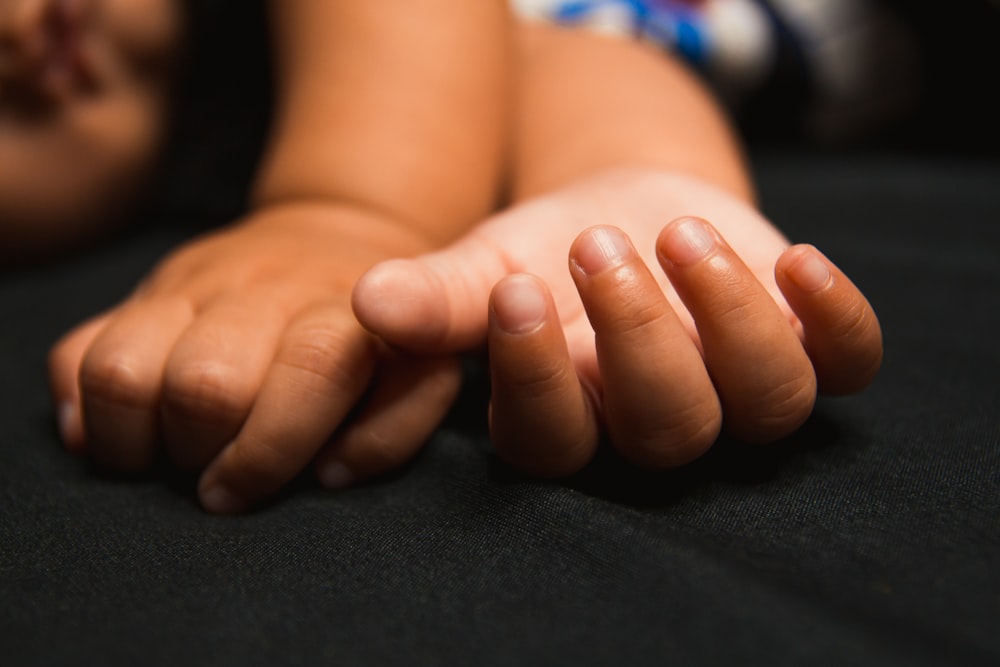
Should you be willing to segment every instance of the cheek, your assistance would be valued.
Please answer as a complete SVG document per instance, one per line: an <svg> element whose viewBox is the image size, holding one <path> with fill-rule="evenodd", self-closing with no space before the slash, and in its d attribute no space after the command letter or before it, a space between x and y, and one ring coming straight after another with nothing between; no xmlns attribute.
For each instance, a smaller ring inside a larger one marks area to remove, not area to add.
<svg viewBox="0 0 1000 667"><path fill-rule="evenodd" d="M160 140L154 110L139 100L121 99L70 110L59 122L17 131L0 129L0 150L12 158L0 162L0 218L6 223L57 232L98 223L131 202L154 162Z"/></svg>

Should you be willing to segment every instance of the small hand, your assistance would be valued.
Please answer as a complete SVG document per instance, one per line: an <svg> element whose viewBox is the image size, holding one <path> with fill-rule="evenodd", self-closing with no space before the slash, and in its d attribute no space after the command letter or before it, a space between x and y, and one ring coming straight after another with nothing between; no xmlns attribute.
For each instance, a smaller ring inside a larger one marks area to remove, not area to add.
<svg viewBox="0 0 1000 667"><path fill-rule="evenodd" d="M812 248L789 244L750 204L694 179L674 173L638 169L609 172L512 209L484 223L452 247L417 259L382 262L359 281L354 294L354 309L364 326L397 346L441 353L490 343L494 374L493 433L506 457L537 473L560 474L580 466L590 458L599 423L612 414L612 436L631 459L657 466L677 465L694 457L713 442L722 422L745 440L770 440L797 426L812 407L816 373L821 391L846 394L868 384L881 360L881 340L876 317L860 292ZM630 277L626 282L581 272L579 260L567 272L564 251L572 245L576 261L590 236L581 232L592 226L624 228L633 241L626 268L608 274ZM666 262L669 269L651 274L646 268L669 256L671 234L661 235L665 221L698 213L715 224L709 258L689 264ZM538 310L540 299L549 305L539 329L504 363L501 327L506 289L516 289ZM833 277L814 291L796 288L791 275L822 275L808 258L817 258ZM519 457L514 441L539 442L543 436L551 441L576 444L552 447L548 460L538 451ZM656 331L648 341L654 362L630 357L628 340ZM670 407L632 404L631 396L653 390L666 392ZM514 273L533 273L497 286L491 326L484 317L494 284ZM676 376L696 384L697 393L677 389ZM679 425L677 409L694 410L686 425ZM537 430L556 419L561 435ZM526 400L537 393L559 410ZM399 297L391 309L386 307L383 292ZM664 335L678 350L664 356ZM559 377L557 392L541 378ZM643 324L643 317L655 319L657 325Z"/></svg>
<svg viewBox="0 0 1000 667"><path fill-rule="evenodd" d="M385 471L411 458L449 407L460 381L455 361L429 358L411 361L390 353L358 324L350 310L348 295L357 277L377 260L412 254L426 247L380 217L344 207L292 205L259 212L243 223L195 241L169 256L127 301L66 335L50 355L50 376L66 446L118 471L148 469L161 445L179 467L202 472L198 491L206 510L223 513L240 512L274 493L316 459L321 481L335 488Z"/></svg>
<svg viewBox="0 0 1000 667"><path fill-rule="evenodd" d="M574 472L591 460L603 426L622 456L647 468L672 468L694 460L714 444L722 426L744 442L769 442L794 432L812 411L819 379L828 390L843 392L860 389L870 381L878 366L882 347L876 318L861 294L837 268L810 246L794 246L780 256L777 267L778 281L803 326L801 343L797 323L788 319L749 269L709 224L695 218L682 218L666 226L656 243L658 260L694 319L699 337L692 339L626 236L614 227L596 227L581 234L571 250L571 271L594 333L595 360L567 347L556 308L545 285L532 275L516 274L499 281L492 294L489 341L492 376L491 431L499 455L518 468L537 475L562 475Z"/></svg>

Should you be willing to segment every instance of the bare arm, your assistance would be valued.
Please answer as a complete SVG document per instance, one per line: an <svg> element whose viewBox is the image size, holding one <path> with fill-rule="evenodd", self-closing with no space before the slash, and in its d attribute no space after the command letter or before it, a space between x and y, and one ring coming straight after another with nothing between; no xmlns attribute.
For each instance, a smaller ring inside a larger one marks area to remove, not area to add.
<svg viewBox="0 0 1000 667"><path fill-rule="evenodd" d="M640 43L623 39L598 37L587 31L526 23L518 28L516 44L519 109L514 137L513 198L520 200L543 194L601 170L622 166L677 170L720 187L748 201L753 199L753 190L738 138L720 105L694 74L679 62Z"/></svg>
<svg viewBox="0 0 1000 667"><path fill-rule="evenodd" d="M705 453L724 426L736 437L751 442L771 441L793 432L811 412L818 389L838 394L863 389L878 368L882 348L877 319L863 295L832 263L809 246L793 246L758 211L740 143L721 106L683 65L640 44L567 29L527 25L519 36L512 186L514 205L450 247L414 260L386 262L362 277L354 291L355 311L363 324L395 344L432 352L473 347L487 339L492 380L491 431L499 456L533 475L571 474L591 460L603 431L626 459L650 468L677 467Z"/></svg>
<svg viewBox="0 0 1000 667"><path fill-rule="evenodd" d="M381 259L416 255L456 237L494 208L502 174L508 74L507 8L504 0L273 0L271 7L278 87L276 118L253 192L251 213L239 223L195 240L168 256L129 300L66 336L52 352L50 368L66 445L120 470L148 468L160 443L179 466L202 471L198 489L204 506L212 512L240 512L274 493L315 460L320 481L334 489L386 471L413 456L444 414L457 390L460 370L451 359L408 359L386 352L351 314L350 292L358 276Z"/></svg>
<svg viewBox="0 0 1000 667"><path fill-rule="evenodd" d="M508 86L508 12L505 1L429 0L343 2L324 0L279 0L272 3L279 102L274 130L252 197L257 206L292 200L329 200L362 206L406 222L431 240L446 241L494 207L500 180Z"/></svg>

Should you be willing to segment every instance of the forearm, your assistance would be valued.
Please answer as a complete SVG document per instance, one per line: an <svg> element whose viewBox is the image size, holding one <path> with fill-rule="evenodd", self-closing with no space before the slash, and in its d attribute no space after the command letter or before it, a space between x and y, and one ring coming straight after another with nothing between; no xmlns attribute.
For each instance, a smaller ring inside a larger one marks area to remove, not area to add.
<svg viewBox="0 0 1000 667"><path fill-rule="evenodd" d="M746 200L753 200L753 189L738 139L723 110L697 78L675 59L637 42L601 36L582 30L521 23L516 32L516 85L518 105L514 135L512 198L519 200L547 192L601 170L623 166L656 168L682 172L718 186Z"/></svg>
<svg viewBox="0 0 1000 667"><path fill-rule="evenodd" d="M365 207L394 217L435 242L448 241L494 208L500 183L507 116L509 49L508 11L504 0L409 0L404 3L381 0L273 0L272 11L278 101L272 136L252 194L257 207L292 200L331 200Z"/></svg>

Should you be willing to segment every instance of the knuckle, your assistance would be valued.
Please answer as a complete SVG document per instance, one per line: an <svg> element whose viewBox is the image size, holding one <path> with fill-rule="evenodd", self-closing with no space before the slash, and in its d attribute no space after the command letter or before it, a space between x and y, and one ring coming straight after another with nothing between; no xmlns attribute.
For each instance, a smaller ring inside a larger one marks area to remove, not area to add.
<svg viewBox="0 0 1000 667"><path fill-rule="evenodd" d="M883 353L881 328L878 320L867 301L857 295L849 295L834 309L830 309L838 314L825 324L824 336L817 336L816 342L809 341L810 355L815 358L822 392L832 394L845 394L862 389L873 380L881 366Z"/></svg>
<svg viewBox="0 0 1000 667"><path fill-rule="evenodd" d="M121 355L88 355L81 365L79 379L82 394L91 399L128 408L145 409L151 408L158 400L158 384L156 380L146 377L139 370L139 364L129 357Z"/></svg>
<svg viewBox="0 0 1000 667"><path fill-rule="evenodd" d="M726 321L744 322L752 318L759 311L763 295L768 302L771 298L762 293L762 288L758 281L728 261L717 266L712 264L712 269L706 276L702 276L698 284L688 287L689 298L693 298L700 303L696 308L713 318Z"/></svg>
<svg viewBox="0 0 1000 667"><path fill-rule="evenodd" d="M627 458L638 464L654 468L673 468L692 462L706 452L716 441L721 430L722 413L717 400L700 400L683 409L660 412L653 421L634 420L639 426L633 426L630 433L623 433L624 429L619 429L619 436L614 438L615 444Z"/></svg>
<svg viewBox="0 0 1000 667"><path fill-rule="evenodd" d="M712 315L719 322L741 325L746 322L754 320L758 310L758 295L748 290L737 287L726 291L724 300L717 305L718 310Z"/></svg>
<svg viewBox="0 0 1000 667"><path fill-rule="evenodd" d="M800 374L768 388L761 392L737 427L741 437L749 442L770 442L791 434L801 426L812 412L816 397L816 380L811 374Z"/></svg>
<svg viewBox="0 0 1000 667"><path fill-rule="evenodd" d="M527 411L524 405L505 408L494 395L489 404L488 426L494 450L499 458L514 468L532 477L555 478L570 475L580 470L592 459L599 442L601 425L594 400L584 394L568 401L565 395L555 400L528 401ZM559 420L553 420L551 415L560 415ZM573 382L579 386L579 379L574 377Z"/></svg>
<svg viewBox="0 0 1000 667"><path fill-rule="evenodd" d="M631 337L640 337L647 332L658 327L664 321L666 313L666 304L660 301L641 299L634 299L623 308L621 313L613 321L613 325L620 335Z"/></svg>
<svg viewBox="0 0 1000 667"><path fill-rule="evenodd" d="M830 324L828 329L831 336L835 339L858 340L868 340L877 335L878 329L877 320L873 317L867 304L859 301L853 301L845 305L839 316Z"/></svg>
<svg viewBox="0 0 1000 667"><path fill-rule="evenodd" d="M530 430L526 433L519 425L491 416L490 433L494 450L500 459L515 469L531 477L554 478L567 476L579 471L590 461L597 445L597 433L588 422L577 424L566 424L554 432L544 428Z"/></svg>
<svg viewBox="0 0 1000 667"><path fill-rule="evenodd" d="M316 383L322 388L348 386L356 381L355 375L358 369L359 361L367 357L373 344L363 335L352 335L336 328L319 324L315 324L300 330L296 336L287 342L275 363L286 367L296 372L300 377Z"/></svg>
<svg viewBox="0 0 1000 667"><path fill-rule="evenodd" d="M500 393L501 389L507 389L512 386L513 390L519 394L519 401L535 401L559 394L568 386L572 386L579 381L573 373L562 364L548 363L537 363L521 372L506 378L505 387L497 387L495 382L494 391ZM499 376L499 372L495 371L495 376ZM511 369L505 369L508 374Z"/></svg>
<svg viewBox="0 0 1000 667"><path fill-rule="evenodd" d="M183 365L179 367L169 367L164 377L163 394L163 402L164 408L179 417L198 421L218 419L219 415L238 415L246 412L252 402L252 392L239 379L237 370L221 364L209 362L197 362Z"/></svg>

